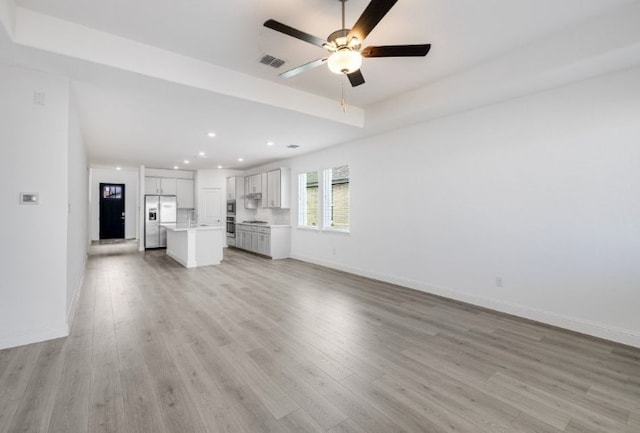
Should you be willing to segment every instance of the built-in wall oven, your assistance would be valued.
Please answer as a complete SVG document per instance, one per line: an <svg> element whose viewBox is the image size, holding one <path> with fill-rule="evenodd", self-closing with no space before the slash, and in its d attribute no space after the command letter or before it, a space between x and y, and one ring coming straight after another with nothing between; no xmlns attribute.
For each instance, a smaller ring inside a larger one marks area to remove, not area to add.
<svg viewBox="0 0 640 433"><path fill-rule="evenodd" d="M226 233L226 240L228 246L235 246L235 232L236 226L235 222L236 200L227 200Z"/></svg>
<svg viewBox="0 0 640 433"><path fill-rule="evenodd" d="M235 216L230 216L228 215L226 219L226 235L229 239L229 237L235 238Z"/></svg>
<svg viewBox="0 0 640 433"><path fill-rule="evenodd" d="M227 215L226 220L226 242L227 246L235 246L236 244L235 240L236 240L235 232L236 228L235 219L235 215Z"/></svg>

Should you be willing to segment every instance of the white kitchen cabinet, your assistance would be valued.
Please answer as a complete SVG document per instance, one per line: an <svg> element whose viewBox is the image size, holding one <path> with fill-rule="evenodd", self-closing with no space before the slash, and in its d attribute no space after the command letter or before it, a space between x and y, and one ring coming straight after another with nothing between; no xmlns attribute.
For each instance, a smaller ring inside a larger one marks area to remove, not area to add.
<svg viewBox="0 0 640 433"><path fill-rule="evenodd" d="M271 238L271 229L267 227L259 227L257 234L257 253L269 256L271 256L270 240Z"/></svg>
<svg viewBox="0 0 640 433"><path fill-rule="evenodd" d="M194 181L191 179L176 179L176 185L177 207L187 209L194 209Z"/></svg>
<svg viewBox="0 0 640 433"><path fill-rule="evenodd" d="M236 247L249 251L253 252L257 252L257 246L258 240L256 227L244 225L237 225L236 228Z"/></svg>
<svg viewBox="0 0 640 433"><path fill-rule="evenodd" d="M169 178L160 178L160 184L161 194L166 195L177 195L177 179Z"/></svg>
<svg viewBox="0 0 640 433"><path fill-rule="evenodd" d="M259 207L262 207L261 204L262 199L258 199L255 195L262 192L262 175L260 174L249 176L244 177L244 190L245 198L244 202L245 208L250 209L255 209Z"/></svg>
<svg viewBox="0 0 640 433"><path fill-rule="evenodd" d="M153 194L172 195L176 195L177 191L177 186L176 179L171 178L145 177L145 194Z"/></svg>
<svg viewBox="0 0 640 433"><path fill-rule="evenodd" d="M226 179L227 200L236 200L236 177L230 177Z"/></svg>
<svg viewBox="0 0 640 433"><path fill-rule="evenodd" d="M245 193L247 194L262 193L262 174L255 174L257 175L245 176Z"/></svg>
<svg viewBox="0 0 640 433"><path fill-rule="evenodd" d="M289 188L290 170L285 168L280 168L267 173L266 199L263 200L266 204L266 207L287 209L290 207L289 192Z"/></svg>
<svg viewBox="0 0 640 433"><path fill-rule="evenodd" d="M262 194L260 203L260 207L264 208L268 208L267 201L267 174L266 172L259 175L261 176Z"/></svg>
<svg viewBox="0 0 640 433"><path fill-rule="evenodd" d="M247 224L236 224L236 248L242 249L276 259L280 259L289 257L290 247L290 226L258 226Z"/></svg>

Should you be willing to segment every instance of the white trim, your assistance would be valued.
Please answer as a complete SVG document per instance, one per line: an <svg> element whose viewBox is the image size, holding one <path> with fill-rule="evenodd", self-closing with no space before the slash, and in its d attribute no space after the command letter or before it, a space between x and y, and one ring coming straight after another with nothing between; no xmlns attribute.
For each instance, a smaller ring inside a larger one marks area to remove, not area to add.
<svg viewBox="0 0 640 433"><path fill-rule="evenodd" d="M629 330L608 325L537 309L521 305L480 296L424 282L382 273L373 272L363 269L347 266L334 262L318 260L301 255L291 254L291 258L326 267L339 270L428 293L463 302L500 312L509 314L580 333L635 347L640 348L640 334Z"/></svg>
<svg viewBox="0 0 640 433"><path fill-rule="evenodd" d="M336 233L349 234L351 233L350 229L344 229L328 227L321 230L324 232L331 233Z"/></svg>
<svg viewBox="0 0 640 433"><path fill-rule="evenodd" d="M321 232L321 229L317 226L301 225L296 226L297 229L307 230L315 232Z"/></svg>
<svg viewBox="0 0 640 433"><path fill-rule="evenodd" d="M88 258L88 253L85 253L82 268L82 274L80 277L78 285L75 289L72 299L71 304L67 312L67 323L69 328L71 328L75 315L76 309L77 311L78 299L83 287L86 274L86 269Z"/></svg>
<svg viewBox="0 0 640 433"><path fill-rule="evenodd" d="M64 326L43 330L34 330L20 335L8 336L0 339L0 350L49 340L69 336L69 326L65 324Z"/></svg>

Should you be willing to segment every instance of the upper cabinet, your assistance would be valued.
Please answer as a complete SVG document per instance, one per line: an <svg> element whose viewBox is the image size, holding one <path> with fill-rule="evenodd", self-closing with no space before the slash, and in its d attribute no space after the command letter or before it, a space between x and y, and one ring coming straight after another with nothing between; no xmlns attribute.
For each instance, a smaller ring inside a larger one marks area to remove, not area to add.
<svg viewBox="0 0 640 433"><path fill-rule="evenodd" d="M169 178L160 178L160 184L161 194L166 195L177 195L177 179Z"/></svg>
<svg viewBox="0 0 640 433"><path fill-rule="evenodd" d="M183 179L152 177L145 177L145 194L150 195L156 194L161 195L175 195L177 199L177 208L194 208L194 179Z"/></svg>
<svg viewBox="0 0 640 433"><path fill-rule="evenodd" d="M145 177L145 194L176 195L177 190L176 179L171 178Z"/></svg>
<svg viewBox="0 0 640 433"><path fill-rule="evenodd" d="M194 181L191 179L176 179L176 188L177 204L178 208L185 208L194 209Z"/></svg>
<svg viewBox="0 0 640 433"><path fill-rule="evenodd" d="M262 193L262 174L255 174L257 175L245 176L245 194L249 194Z"/></svg>
<svg viewBox="0 0 640 433"><path fill-rule="evenodd" d="M227 200L235 200L237 199L236 192L236 177L230 177L226 179Z"/></svg>
<svg viewBox="0 0 640 433"><path fill-rule="evenodd" d="M290 208L289 189L290 170L286 168L280 168L267 173L266 199L263 193L263 206L270 208L279 208L286 209Z"/></svg>

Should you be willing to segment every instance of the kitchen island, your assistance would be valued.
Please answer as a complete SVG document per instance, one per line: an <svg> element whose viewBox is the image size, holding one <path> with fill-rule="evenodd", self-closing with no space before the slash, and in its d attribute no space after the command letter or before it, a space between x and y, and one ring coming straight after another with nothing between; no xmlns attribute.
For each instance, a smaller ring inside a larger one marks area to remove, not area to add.
<svg viewBox="0 0 640 433"><path fill-rule="evenodd" d="M179 263L188 268L220 264L223 257L224 235L224 229L220 226L214 226L202 224L163 224L167 231L167 245L166 254Z"/></svg>

